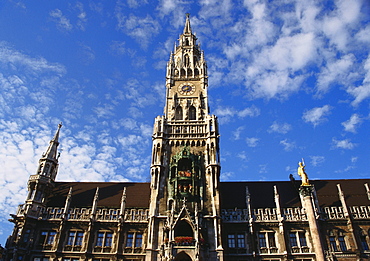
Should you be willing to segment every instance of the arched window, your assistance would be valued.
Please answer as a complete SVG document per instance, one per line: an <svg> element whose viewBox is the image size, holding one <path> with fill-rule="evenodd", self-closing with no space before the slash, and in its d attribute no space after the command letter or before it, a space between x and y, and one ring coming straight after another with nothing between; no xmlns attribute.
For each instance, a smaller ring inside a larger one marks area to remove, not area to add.
<svg viewBox="0 0 370 261"><path fill-rule="evenodd" d="M189 111L189 120L196 120L196 108L194 106L190 106Z"/></svg>
<svg viewBox="0 0 370 261"><path fill-rule="evenodd" d="M46 164L43 171L43 175L46 175L44 176L48 175L49 170L50 166L49 164Z"/></svg>
<svg viewBox="0 0 370 261"><path fill-rule="evenodd" d="M194 77L199 76L199 69L195 68L194 71L194 76L196 76Z"/></svg>
<svg viewBox="0 0 370 261"><path fill-rule="evenodd" d="M176 225L175 230L175 237L193 237L194 235L193 230L189 223L184 220L182 220Z"/></svg>
<svg viewBox="0 0 370 261"><path fill-rule="evenodd" d="M183 118L183 111L181 106L177 106L175 113L175 119L178 120L182 120Z"/></svg>
<svg viewBox="0 0 370 261"><path fill-rule="evenodd" d="M173 166L171 169L171 178L174 178L176 175L176 166Z"/></svg>
<svg viewBox="0 0 370 261"><path fill-rule="evenodd" d="M180 72L180 77L185 77L186 75L186 71L183 69L181 69Z"/></svg>
<svg viewBox="0 0 370 261"><path fill-rule="evenodd" d="M192 77L193 75L193 73L191 69L189 68L187 71L187 77Z"/></svg>
<svg viewBox="0 0 370 261"><path fill-rule="evenodd" d="M189 66L190 62L190 60L188 54L185 54L184 59L184 63L185 67Z"/></svg>

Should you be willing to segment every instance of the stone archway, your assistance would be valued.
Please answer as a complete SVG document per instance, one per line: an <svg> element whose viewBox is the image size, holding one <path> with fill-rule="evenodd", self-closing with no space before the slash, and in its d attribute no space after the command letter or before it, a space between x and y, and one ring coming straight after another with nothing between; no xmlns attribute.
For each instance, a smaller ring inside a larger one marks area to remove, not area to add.
<svg viewBox="0 0 370 261"><path fill-rule="evenodd" d="M175 258L174 261L192 261L191 257L183 251L179 253L178 253Z"/></svg>

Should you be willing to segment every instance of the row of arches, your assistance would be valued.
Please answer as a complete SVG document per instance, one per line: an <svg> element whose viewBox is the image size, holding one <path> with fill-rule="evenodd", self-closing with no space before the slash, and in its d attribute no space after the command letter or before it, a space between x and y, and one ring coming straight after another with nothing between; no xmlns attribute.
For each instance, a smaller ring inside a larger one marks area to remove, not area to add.
<svg viewBox="0 0 370 261"><path fill-rule="evenodd" d="M46 162L44 167L44 162L40 164L38 169L37 174L44 176L51 177L52 177L55 169L54 165L51 163Z"/></svg>
<svg viewBox="0 0 370 261"><path fill-rule="evenodd" d="M205 146L206 144L206 143L203 139L203 141L196 140L198 141L193 140L189 140L183 141L185 140L180 141L176 140L178 141L172 141L168 144L173 147L186 146L192 146L190 147L198 146L196 147Z"/></svg>
<svg viewBox="0 0 370 261"><path fill-rule="evenodd" d="M198 68L193 68L195 69L190 68L184 69L186 68L181 68L180 71L177 67L174 71L174 76L177 77L189 77L187 78L197 77L201 74L202 70Z"/></svg>
<svg viewBox="0 0 370 261"><path fill-rule="evenodd" d="M184 120L184 111L180 104L178 105L175 110L175 120ZM196 108L192 105L191 105L188 110L187 113L187 119L190 120L196 120Z"/></svg>
<svg viewBox="0 0 370 261"><path fill-rule="evenodd" d="M185 54L183 58L183 62L182 64L181 60L179 56L176 60L176 67L178 67L178 68L183 66L185 67L189 67L192 63L190 60L190 58L189 54ZM196 66L199 65L198 62L198 57L194 55L193 58L193 64Z"/></svg>

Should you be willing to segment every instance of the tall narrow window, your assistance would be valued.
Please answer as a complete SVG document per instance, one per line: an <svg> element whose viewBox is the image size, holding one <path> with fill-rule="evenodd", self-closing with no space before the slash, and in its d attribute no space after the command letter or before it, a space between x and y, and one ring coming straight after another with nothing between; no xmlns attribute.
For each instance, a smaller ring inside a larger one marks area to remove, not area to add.
<svg viewBox="0 0 370 261"><path fill-rule="evenodd" d="M48 231L41 231L40 237L39 240L39 244L41 245L46 244L46 240L48 233Z"/></svg>
<svg viewBox="0 0 370 261"><path fill-rule="evenodd" d="M47 242L48 246L49 245L53 244L55 239L56 233L55 231L50 231L48 235Z"/></svg>
<svg viewBox="0 0 370 261"><path fill-rule="evenodd" d="M236 247L235 240L235 235L233 234L229 234L228 237L228 247L230 248L234 248Z"/></svg>
<svg viewBox="0 0 370 261"><path fill-rule="evenodd" d="M292 232L289 234L290 239L290 243L291 247L296 247L298 246L297 242L296 233Z"/></svg>
<svg viewBox="0 0 370 261"><path fill-rule="evenodd" d="M305 232L301 231L299 232L298 233L299 237L300 247L305 247L307 246L306 235L305 237Z"/></svg>
<svg viewBox="0 0 370 261"><path fill-rule="evenodd" d="M183 111L181 106L177 106L175 112L175 119L178 120L183 120Z"/></svg>
<svg viewBox="0 0 370 261"><path fill-rule="evenodd" d="M369 245L368 247L367 239L366 235L364 231L361 231L360 237L362 249L365 251L369 250Z"/></svg>
<svg viewBox="0 0 370 261"><path fill-rule="evenodd" d="M339 245L342 252L345 251L347 251L347 247L345 241L345 239L343 235L339 235L341 236L338 236Z"/></svg>
<svg viewBox="0 0 370 261"><path fill-rule="evenodd" d="M26 243L29 241L30 235L30 231L31 233L30 229L26 229L28 230L25 230L23 237L23 242Z"/></svg>
<svg viewBox="0 0 370 261"><path fill-rule="evenodd" d="M42 198L42 191L37 191L36 194L35 199L36 201L40 201Z"/></svg>
<svg viewBox="0 0 370 261"><path fill-rule="evenodd" d="M142 236L144 236L140 233L137 233L136 236L135 243L135 247L142 247Z"/></svg>
<svg viewBox="0 0 370 261"><path fill-rule="evenodd" d="M185 67L188 67L190 65L190 61L189 56L188 54L185 54L184 59L184 63Z"/></svg>
<svg viewBox="0 0 370 261"><path fill-rule="evenodd" d="M77 232L75 243L76 246L82 246L83 238L84 233L82 232Z"/></svg>
<svg viewBox="0 0 370 261"><path fill-rule="evenodd" d="M237 247L240 248L245 248L245 235L243 234L238 234L237 237Z"/></svg>
<svg viewBox="0 0 370 261"><path fill-rule="evenodd" d="M134 233L129 233L127 234L126 247L133 247Z"/></svg>
<svg viewBox="0 0 370 261"><path fill-rule="evenodd" d="M76 231L70 231L68 235L67 244L68 245L73 246L74 244L76 233Z"/></svg>
<svg viewBox="0 0 370 261"><path fill-rule="evenodd" d="M196 108L192 105L191 107L190 105L189 112L189 120L196 120Z"/></svg>
<svg viewBox="0 0 370 261"><path fill-rule="evenodd" d="M113 233L106 233L105 238L104 246L107 247L111 247L112 245Z"/></svg>
<svg viewBox="0 0 370 261"><path fill-rule="evenodd" d="M266 248L267 246L265 235L265 233L259 233L259 247L262 248Z"/></svg>
<svg viewBox="0 0 370 261"><path fill-rule="evenodd" d="M275 236L274 232L269 232L268 235L268 240L269 246L270 248L274 248L276 247Z"/></svg>
<svg viewBox="0 0 370 261"><path fill-rule="evenodd" d="M104 233L100 232L97 234L97 237L96 246L102 247L103 245L104 237Z"/></svg>
<svg viewBox="0 0 370 261"><path fill-rule="evenodd" d="M335 236L329 236L329 240L331 249L332 251L337 252L338 250L336 242Z"/></svg>

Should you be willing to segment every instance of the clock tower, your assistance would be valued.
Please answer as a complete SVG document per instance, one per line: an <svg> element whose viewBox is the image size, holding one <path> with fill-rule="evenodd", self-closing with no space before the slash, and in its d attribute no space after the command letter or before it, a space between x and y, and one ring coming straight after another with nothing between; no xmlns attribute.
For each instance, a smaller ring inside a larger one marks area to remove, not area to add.
<svg viewBox="0 0 370 261"><path fill-rule="evenodd" d="M207 92L208 86L207 65L202 51L196 37L191 30L189 15L187 14L184 29L173 52L167 65L166 74L166 102L163 116L156 117L154 125L151 170L151 185L150 216L147 240L147 260L223 260L223 249L221 239L219 188L220 165L219 158L219 141L218 124L216 116L209 114Z"/></svg>

